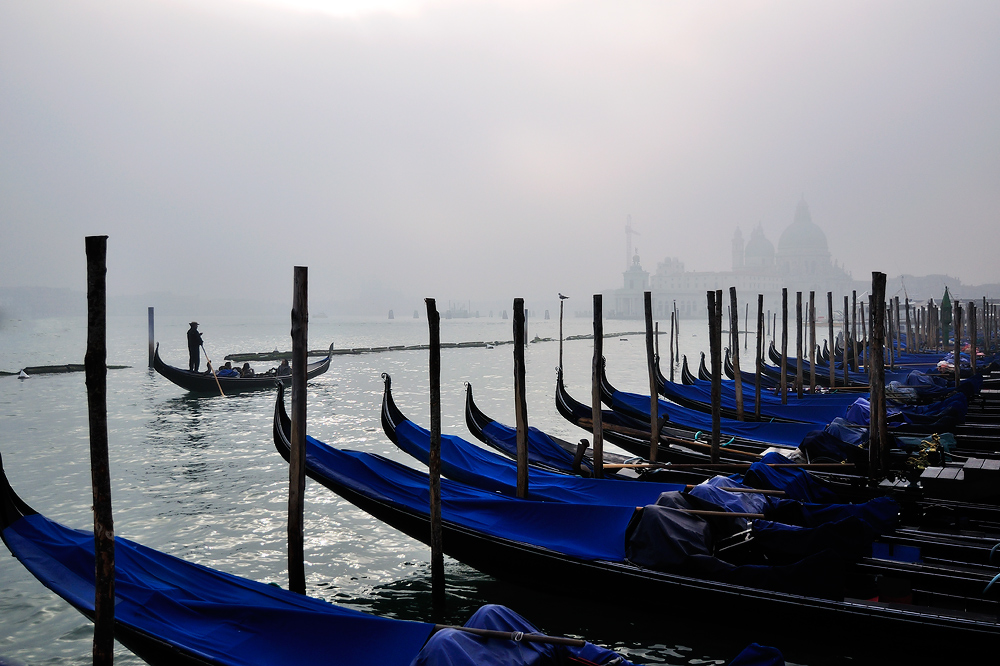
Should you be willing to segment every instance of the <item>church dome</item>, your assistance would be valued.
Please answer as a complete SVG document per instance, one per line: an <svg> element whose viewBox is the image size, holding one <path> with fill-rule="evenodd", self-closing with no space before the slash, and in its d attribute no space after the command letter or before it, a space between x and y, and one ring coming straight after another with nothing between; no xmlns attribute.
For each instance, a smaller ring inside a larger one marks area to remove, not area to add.
<svg viewBox="0 0 1000 666"><path fill-rule="evenodd" d="M759 224L751 233L750 240L747 242L744 253L746 267L772 266L774 262L775 250L773 245L764 235L762 225Z"/></svg>
<svg viewBox="0 0 1000 666"><path fill-rule="evenodd" d="M803 199L797 206L793 223L781 234L778 244L778 252L782 254L828 254L827 240L823 231L812 222L808 207Z"/></svg>

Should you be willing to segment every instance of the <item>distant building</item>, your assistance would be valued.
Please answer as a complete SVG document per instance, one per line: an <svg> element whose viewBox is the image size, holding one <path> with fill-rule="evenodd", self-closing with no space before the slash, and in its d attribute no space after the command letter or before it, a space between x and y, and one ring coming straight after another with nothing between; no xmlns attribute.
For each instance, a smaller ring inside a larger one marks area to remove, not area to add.
<svg viewBox="0 0 1000 666"><path fill-rule="evenodd" d="M834 292L834 309L842 309L844 295L850 296L853 289L862 294L867 288L866 283L858 282L831 258L825 233L812 220L805 200L798 202L792 222L779 237L777 249L766 237L760 224L751 231L750 238L746 243L740 228L736 229L731 244L731 270L722 272L688 271L678 258L667 258L659 263L653 276L643 269L636 252L631 265L624 273L624 286L614 291L614 311L608 316L620 318L641 318L643 314L643 291L651 291L654 314L657 318L669 317L674 301L681 317L704 317L707 309L706 291L724 289L724 304L729 302L728 288L735 285L741 303L756 301L756 294L764 294L765 308L774 311L780 308L781 288L788 287L790 316L795 317L795 291L802 291L805 305L810 290L816 291L817 315L825 314L826 291Z"/></svg>

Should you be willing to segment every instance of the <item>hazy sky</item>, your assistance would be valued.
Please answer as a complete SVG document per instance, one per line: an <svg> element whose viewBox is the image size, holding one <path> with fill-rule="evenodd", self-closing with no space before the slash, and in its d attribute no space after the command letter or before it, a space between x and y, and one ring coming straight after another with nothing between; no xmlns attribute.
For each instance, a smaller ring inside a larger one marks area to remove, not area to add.
<svg viewBox="0 0 1000 666"><path fill-rule="evenodd" d="M160 291L216 297L290 300L293 264L310 266L310 296L351 296L376 283L412 295L464 300L554 297L556 291L582 296L621 285L626 214L641 235L634 240L647 270L667 256L680 256L689 270L729 269L731 233L760 223L775 244L803 195L836 257L859 279L873 271L954 274L967 283L1000 282L1000 37L1000 3L993 1L655 2L212 0L0 1L0 284L85 288L83 236L109 234L109 289L120 294Z"/></svg>

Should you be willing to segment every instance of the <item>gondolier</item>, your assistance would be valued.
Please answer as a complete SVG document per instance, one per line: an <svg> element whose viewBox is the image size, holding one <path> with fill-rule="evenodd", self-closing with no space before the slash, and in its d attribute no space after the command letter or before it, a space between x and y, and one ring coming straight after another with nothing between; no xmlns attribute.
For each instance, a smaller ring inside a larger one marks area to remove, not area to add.
<svg viewBox="0 0 1000 666"><path fill-rule="evenodd" d="M200 363L200 349L203 343L201 332L198 331L198 322L192 321L187 332L187 337L189 352L189 370L193 372L198 372Z"/></svg>

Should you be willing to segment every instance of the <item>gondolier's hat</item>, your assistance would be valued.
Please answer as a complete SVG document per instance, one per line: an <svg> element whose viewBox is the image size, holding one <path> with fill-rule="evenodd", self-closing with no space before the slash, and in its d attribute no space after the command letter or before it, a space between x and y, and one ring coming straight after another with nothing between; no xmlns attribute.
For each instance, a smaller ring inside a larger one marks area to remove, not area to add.
<svg viewBox="0 0 1000 666"><path fill-rule="evenodd" d="M192 326L198 326L198 322L194 321L190 322L189 324Z"/></svg>

